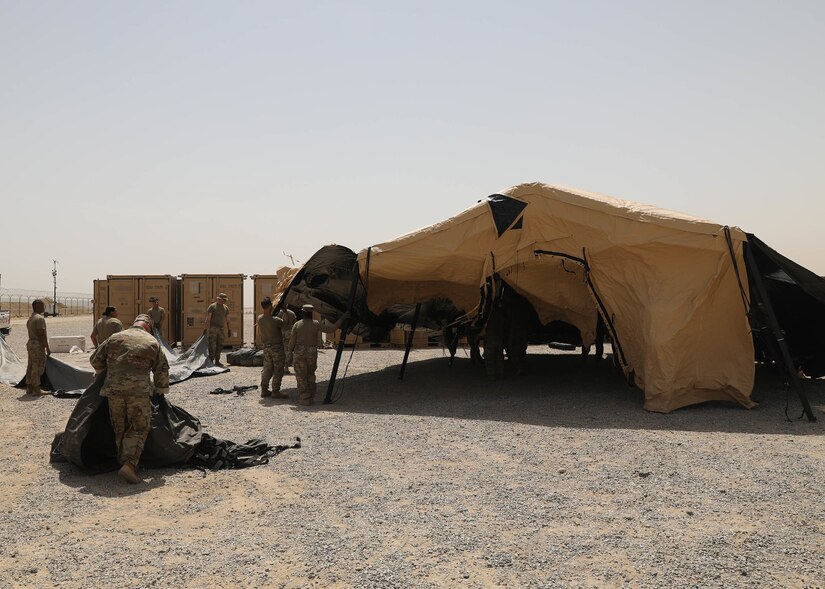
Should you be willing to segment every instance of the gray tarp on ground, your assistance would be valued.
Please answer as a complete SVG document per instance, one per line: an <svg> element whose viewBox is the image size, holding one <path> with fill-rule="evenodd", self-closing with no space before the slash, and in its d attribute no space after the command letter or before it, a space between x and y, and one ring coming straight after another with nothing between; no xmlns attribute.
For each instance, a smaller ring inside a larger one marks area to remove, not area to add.
<svg viewBox="0 0 825 589"><path fill-rule="evenodd" d="M208 343L205 336L201 336L191 347L178 357L163 339L159 339L162 348L169 364L170 384L176 384L194 376L209 376L226 372L228 368L215 366L208 357ZM45 373L41 379L41 386L44 390L61 391L62 396L78 397L94 380L94 371L82 369L62 361L53 356L47 356ZM26 365L18 357L7 343L0 338L0 382L20 388L25 388L25 379Z"/></svg>
<svg viewBox="0 0 825 589"><path fill-rule="evenodd" d="M41 385L43 389L55 391L59 390L68 391L79 389L81 392L93 382L95 374L91 371L84 370L60 360L51 355L46 357L45 371L41 378ZM20 388L25 388L25 381L26 365L4 340L0 337L0 382Z"/></svg>
<svg viewBox="0 0 825 589"><path fill-rule="evenodd" d="M193 376L209 376L223 373L229 371L229 368L215 366L208 355L208 341L206 336L202 335L179 357L155 329L155 335L160 343L169 364L169 376L170 384L181 382Z"/></svg>
<svg viewBox="0 0 825 589"><path fill-rule="evenodd" d="M51 462L70 462L88 472L104 472L115 470L120 466L117 461L113 430L111 426L106 399L99 395L106 372L100 374L78 400L63 432L56 435L52 444ZM146 467L160 467L184 464L191 458L202 438L201 425L199 420L184 410L169 403L164 396L159 396L152 402L151 427L139 464Z"/></svg>
<svg viewBox="0 0 825 589"><path fill-rule="evenodd" d="M0 383L12 386L16 386L22 378L25 378L26 366L19 358L1 335L0 338Z"/></svg>

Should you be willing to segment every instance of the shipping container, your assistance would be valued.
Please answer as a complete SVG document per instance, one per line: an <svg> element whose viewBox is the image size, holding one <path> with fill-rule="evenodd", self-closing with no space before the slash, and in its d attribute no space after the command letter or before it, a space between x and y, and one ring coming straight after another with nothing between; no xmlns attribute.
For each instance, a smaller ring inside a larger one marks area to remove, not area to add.
<svg viewBox="0 0 825 589"><path fill-rule="evenodd" d="M277 290L282 278L276 275L255 275L251 276L253 283L253 314L256 319L253 323L254 337L254 345L259 348L262 344L257 328L257 318L262 312L260 305L261 300L265 297L272 297Z"/></svg>
<svg viewBox="0 0 825 589"><path fill-rule="evenodd" d="M159 300L159 305L166 310L166 314L163 325L163 337L170 343L174 345L179 339L177 320L179 314L177 278L171 275L108 275L107 279L108 287L108 304L117 307L120 321L127 327L133 323L136 316L142 313L146 313L152 305L149 301L150 297L157 296Z"/></svg>
<svg viewBox="0 0 825 589"><path fill-rule="evenodd" d="M102 315L108 305L108 284L107 280L99 279L93 280L93 327Z"/></svg>
<svg viewBox="0 0 825 589"><path fill-rule="evenodd" d="M139 276L138 289L138 313L147 313L152 306L149 298L154 296L159 299L158 304L166 310L165 316L162 327L162 332L165 340L174 345L179 339L177 327L178 308L177 299L177 277L169 275Z"/></svg>
<svg viewBox="0 0 825 589"><path fill-rule="evenodd" d="M208 306L214 302L219 293L224 293L228 296L229 318L231 334L225 341L225 346L242 346L244 333L243 308L243 287L246 276L242 274L220 275L182 274L180 282L180 297L181 341L184 348L188 347L202 335Z"/></svg>
<svg viewBox="0 0 825 589"><path fill-rule="evenodd" d="M108 304L116 307L118 314L118 318L123 324L126 329L131 325L138 313L138 280L136 276L116 275L107 275L108 289Z"/></svg>

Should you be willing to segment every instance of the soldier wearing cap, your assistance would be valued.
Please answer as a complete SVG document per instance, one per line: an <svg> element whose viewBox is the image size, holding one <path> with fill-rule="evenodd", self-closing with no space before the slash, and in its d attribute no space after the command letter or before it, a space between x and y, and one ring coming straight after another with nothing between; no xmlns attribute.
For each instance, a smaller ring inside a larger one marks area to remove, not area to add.
<svg viewBox="0 0 825 589"><path fill-rule="evenodd" d="M121 465L118 475L130 484L142 482L137 473L137 468L150 427L152 394L167 394L169 387L169 367L161 347L156 338L151 334L152 320L147 314L140 314L130 328L112 335L95 350L91 357L91 363L97 372L107 371L100 395L108 399L109 413L114 432L119 461ZM149 377L150 371L153 375L153 383Z"/></svg>
<svg viewBox="0 0 825 589"><path fill-rule="evenodd" d="M348 316L345 314L333 325L320 324L319 321L313 319L314 306L308 304L302 306L303 318L295 323L291 332L288 346L288 350L293 354L293 364L299 392L299 405L313 405L316 389L315 371L317 367L317 348L323 345L321 333L333 333Z"/></svg>
<svg viewBox="0 0 825 589"><path fill-rule="evenodd" d="M220 355L224 345L224 333L227 337L231 337L231 331L229 317L229 309L226 305L228 298L226 294L220 293L212 304L207 308L206 319L204 325L204 333L208 335L208 350L209 356L216 366L224 366L220 361Z"/></svg>
<svg viewBox="0 0 825 589"><path fill-rule="evenodd" d="M283 344L285 325L282 319L272 314L272 303L270 298L266 297L260 303L263 313L257 317L258 332L261 338L264 355L263 366L261 376L261 397L271 397L279 399L289 398L288 396L280 392L281 383L283 378L286 358L285 349Z"/></svg>
<svg viewBox="0 0 825 589"><path fill-rule="evenodd" d="M42 394L40 387L41 376L45 370L46 355L50 355L50 349L48 341L44 312L46 307L41 299L37 299L32 302L32 313L26 323L28 334L26 348L28 356L26 378L26 394L33 395L38 395Z"/></svg>
<svg viewBox="0 0 825 589"><path fill-rule="evenodd" d="M159 306L159 298L156 296L149 297L149 302L152 303L152 307L148 310L146 314L149 315L152 321L154 329L157 330L158 334L163 338L163 323L165 318L166 312L164 308Z"/></svg>
<svg viewBox="0 0 825 589"><path fill-rule="evenodd" d="M90 338L94 346L97 347L106 341L112 335L124 329L122 322L118 318L118 312L115 306L107 306L104 311L100 319L96 322L92 332Z"/></svg>

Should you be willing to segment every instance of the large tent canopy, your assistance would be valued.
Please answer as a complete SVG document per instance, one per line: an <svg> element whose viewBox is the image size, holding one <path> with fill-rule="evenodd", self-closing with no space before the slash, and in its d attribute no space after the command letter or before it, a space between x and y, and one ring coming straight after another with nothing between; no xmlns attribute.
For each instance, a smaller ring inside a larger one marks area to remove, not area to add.
<svg viewBox="0 0 825 589"><path fill-rule="evenodd" d="M359 252L358 261L370 311L377 315L393 305L422 303L443 297L470 314L478 311L481 291L492 277L500 278L530 302L544 325L558 319L577 326L586 345L594 340L598 314L604 318L625 374L644 391L646 409L664 412L708 400L730 400L750 408L754 376L754 346L747 315L749 291L743 251L746 235L740 230L671 211L573 189L528 182L495 194L449 219Z"/></svg>

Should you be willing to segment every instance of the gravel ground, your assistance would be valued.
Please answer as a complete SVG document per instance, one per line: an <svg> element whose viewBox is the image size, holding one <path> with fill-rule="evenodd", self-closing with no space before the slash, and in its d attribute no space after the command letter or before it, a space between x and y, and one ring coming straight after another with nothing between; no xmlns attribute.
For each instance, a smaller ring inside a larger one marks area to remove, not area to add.
<svg viewBox="0 0 825 589"><path fill-rule="evenodd" d="M301 436L305 447L283 453L266 466L226 472L169 469L145 471L142 486L123 485L114 473L87 477L71 465L49 465L48 453L53 434L63 428L74 403L49 397L31 400L0 384L0 408L7 447L0 463L0 587L400 587L825 587L825 503L820 495L825 474L825 381L805 383L820 422L784 420L785 393L771 372L759 373L755 410L712 403L663 415L643 411L641 392L627 388L608 363L583 365L576 355L531 348L531 373L521 378L489 383L464 355L449 369L440 349L414 350L404 382L396 380L403 352L393 349L355 351L339 403L300 409L292 375L284 382L289 401L261 400L256 392L241 397L206 394L214 387L258 383L259 368L233 368L229 374L191 380L172 387L169 399L199 417L212 435L239 441L258 436L277 444ZM92 318L49 318L50 335L90 333ZM319 359L319 397L323 395L334 352L326 350ZM25 329L18 320L9 343L25 358ZM89 355L59 357L87 366ZM798 403L791 399L792 418L798 416Z"/></svg>

